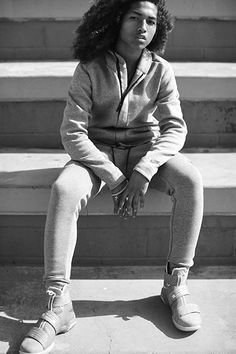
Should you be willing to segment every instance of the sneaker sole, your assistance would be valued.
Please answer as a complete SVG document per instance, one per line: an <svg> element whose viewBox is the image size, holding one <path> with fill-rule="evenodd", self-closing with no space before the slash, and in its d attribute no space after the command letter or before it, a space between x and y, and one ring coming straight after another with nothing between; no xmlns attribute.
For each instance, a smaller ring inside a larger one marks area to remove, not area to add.
<svg viewBox="0 0 236 354"><path fill-rule="evenodd" d="M69 327L64 330L62 330L62 331L57 333L57 335L64 334L68 332L77 324L76 319L75 321L71 323Z"/></svg>
<svg viewBox="0 0 236 354"><path fill-rule="evenodd" d="M48 348L40 352L34 353L30 353L19 351L19 354L49 354L53 348L55 344L55 342L53 342ZM71 323L69 327L62 331L57 334L58 335L64 334L68 332L75 326L77 322L75 321L72 323Z"/></svg>
<svg viewBox="0 0 236 354"><path fill-rule="evenodd" d="M201 325L198 325L190 327L184 327L178 324L173 318L172 316L173 325L174 324L176 328L182 331L187 332L192 332L196 331L201 328Z"/></svg>
<svg viewBox="0 0 236 354"><path fill-rule="evenodd" d="M53 348L55 344L54 341L48 348L40 352L34 353L30 353L19 351L19 354L49 354L50 352Z"/></svg>

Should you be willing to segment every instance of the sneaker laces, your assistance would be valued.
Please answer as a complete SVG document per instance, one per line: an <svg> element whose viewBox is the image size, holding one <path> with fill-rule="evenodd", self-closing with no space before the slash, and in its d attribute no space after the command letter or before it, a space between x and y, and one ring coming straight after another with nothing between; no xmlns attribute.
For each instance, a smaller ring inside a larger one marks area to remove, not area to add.
<svg viewBox="0 0 236 354"><path fill-rule="evenodd" d="M48 304L48 309L51 310L53 309L53 304L56 297L57 296L61 296L63 292L63 289L61 289L57 287L50 286L46 292L46 293L49 297Z"/></svg>

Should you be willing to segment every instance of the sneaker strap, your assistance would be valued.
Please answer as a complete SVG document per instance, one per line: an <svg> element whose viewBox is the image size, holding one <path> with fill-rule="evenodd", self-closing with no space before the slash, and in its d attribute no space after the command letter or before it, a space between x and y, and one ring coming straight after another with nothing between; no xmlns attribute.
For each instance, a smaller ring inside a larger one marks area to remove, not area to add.
<svg viewBox="0 0 236 354"><path fill-rule="evenodd" d="M53 328L56 334L58 333L61 325L61 318L57 315L59 314L53 313L55 312L48 310L50 311L48 311L44 313L40 316L40 319L45 321L49 323Z"/></svg>
<svg viewBox="0 0 236 354"><path fill-rule="evenodd" d="M185 304L177 307L176 312L178 312L178 316L181 317L182 317L189 314L196 313L200 313L200 311L199 306L195 304L189 303L190 304Z"/></svg>
<svg viewBox="0 0 236 354"><path fill-rule="evenodd" d="M31 338L35 340L41 344L44 350L45 349L52 343L52 338L54 338L55 334L54 332L54 335L52 330L51 334L50 334L41 328L32 327L28 333L27 332L26 338Z"/></svg>
<svg viewBox="0 0 236 354"><path fill-rule="evenodd" d="M174 288L174 289L166 294L169 304L171 305L178 299L183 296L189 295L190 294L188 289L187 285L183 285L175 287Z"/></svg>

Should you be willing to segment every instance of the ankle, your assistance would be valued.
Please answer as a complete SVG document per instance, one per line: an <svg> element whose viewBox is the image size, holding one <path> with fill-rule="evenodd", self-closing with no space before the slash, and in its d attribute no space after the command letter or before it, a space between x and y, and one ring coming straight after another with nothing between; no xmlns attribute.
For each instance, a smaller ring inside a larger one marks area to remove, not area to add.
<svg viewBox="0 0 236 354"><path fill-rule="evenodd" d="M55 288L61 290L62 292L66 289L69 284L63 281L55 280L46 280L45 282L45 286L46 290L49 288Z"/></svg>
<svg viewBox="0 0 236 354"><path fill-rule="evenodd" d="M60 306L61 307L71 303L71 300L69 291L68 284L57 282L48 282L46 285L47 304L47 308L50 309Z"/></svg>
<svg viewBox="0 0 236 354"><path fill-rule="evenodd" d="M185 268L188 270L189 270L189 267L181 265L182 264L171 263L173 262L168 262L166 268L166 272L171 275L174 269Z"/></svg>

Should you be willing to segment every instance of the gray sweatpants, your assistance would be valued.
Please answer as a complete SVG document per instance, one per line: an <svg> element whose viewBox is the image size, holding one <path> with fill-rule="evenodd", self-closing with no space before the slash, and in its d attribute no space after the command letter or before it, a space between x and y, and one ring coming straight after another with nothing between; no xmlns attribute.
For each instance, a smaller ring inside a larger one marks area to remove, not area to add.
<svg viewBox="0 0 236 354"><path fill-rule="evenodd" d="M65 167L62 172L53 185L51 193L45 230L45 247L44 251L45 267L45 280L48 284L52 281L56 281L70 283L71 265L77 238L77 222L81 209L86 206L89 199L94 196L100 191L104 184L90 169L75 161L70 161ZM181 154L177 154L160 167L157 173L153 178L150 184L151 187L168 194L171 198L173 202L170 230L169 252L167 256L167 261L182 266L192 267L193 260L202 220L203 210L203 192L202 181L200 173L185 156ZM113 161L122 171L128 178L140 156L133 154L132 149L124 149L110 148Z"/></svg>

